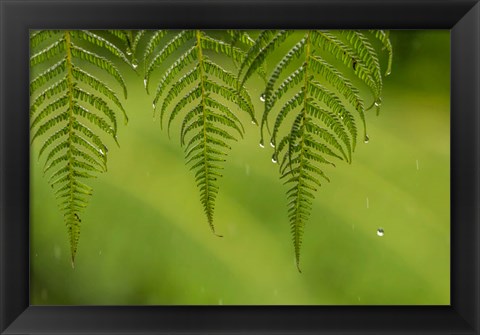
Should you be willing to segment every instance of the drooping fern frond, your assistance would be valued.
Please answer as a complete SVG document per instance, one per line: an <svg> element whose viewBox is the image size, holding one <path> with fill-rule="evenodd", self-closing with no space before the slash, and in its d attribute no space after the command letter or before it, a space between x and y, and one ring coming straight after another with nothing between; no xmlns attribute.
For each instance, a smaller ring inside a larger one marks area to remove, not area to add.
<svg viewBox="0 0 480 335"><path fill-rule="evenodd" d="M44 30L32 33L30 37L31 50L30 65L33 70L40 73L32 77L30 83L30 113L31 141L42 140L39 157L47 156L44 161L44 172L49 175L49 182L59 203L59 207L63 214L69 237L72 267L74 263L79 241L82 211L87 205L93 190L86 181L107 170L107 157L108 147L105 140L105 135L117 142L117 113L121 112L127 122L126 112L116 90L121 91L126 99L127 89L123 76L112 61L89 49L101 48L111 58L115 58L130 63L124 52L109 41L95 32L79 30L69 31L56 31ZM110 76L117 89L111 88L109 83L97 76L100 72Z"/></svg>
<svg viewBox="0 0 480 335"><path fill-rule="evenodd" d="M286 45L289 49L273 68L267 82L264 94L264 110L260 128L261 134L260 145L264 147L265 127L270 131L270 144L273 148L272 162L279 163L280 177L288 187L286 194L288 201L288 213L294 248L297 267L300 272L300 254L305 224L308 220L314 203L315 193L322 183L329 180L325 172L325 166L335 166L334 160L352 161L352 154L355 149L358 135L357 124L360 120L363 127L364 142L368 142L365 113L375 105L379 109L383 82L378 53L365 33L358 31L333 31L311 30L292 36L290 31L265 31L261 33L245 58L239 70L240 83L245 83L271 53ZM390 54L387 75L390 71L391 57L391 46L385 33L375 33ZM364 97L360 90L364 87L370 91L372 103L365 108ZM273 125L269 127L269 120L273 120Z"/></svg>
<svg viewBox="0 0 480 335"><path fill-rule="evenodd" d="M219 188L217 180L221 177L222 164L231 148L230 143L243 136L244 129L236 110L246 113L256 124L252 101L244 86L237 89L237 77L224 66L214 61L209 55L222 55L235 62L241 63L245 55L243 51L225 40L219 39L199 30L186 30L181 32L157 31L151 36L146 48L145 57L146 66L144 83L147 90L153 75L159 68L168 64L157 85L153 100L154 113L159 110L161 126L166 123L169 132L173 122L181 115L180 144L185 147L185 157L190 168L195 174L195 180L200 193L200 199L211 230L215 233L215 227L213 221L215 202Z"/></svg>
<svg viewBox="0 0 480 335"><path fill-rule="evenodd" d="M124 51L133 69L137 69L138 65L138 57L137 52L139 44L146 32L145 30L107 30L107 34L108 33L113 36L117 39L121 41L122 45L120 49Z"/></svg>

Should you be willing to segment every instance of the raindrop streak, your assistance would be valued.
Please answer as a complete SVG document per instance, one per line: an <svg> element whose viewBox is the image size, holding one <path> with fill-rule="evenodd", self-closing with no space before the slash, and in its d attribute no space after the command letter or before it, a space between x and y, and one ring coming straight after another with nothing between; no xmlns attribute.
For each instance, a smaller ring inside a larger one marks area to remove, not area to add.
<svg viewBox="0 0 480 335"><path fill-rule="evenodd" d="M378 228L377 231L377 236L382 237L384 236L384 232L383 228Z"/></svg>
<svg viewBox="0 0 480 335"><path fill-rule="evenodd" d="M265 102L265 94L261 94L260 97L260 101Z"/></svg>
<svg viewBox="0 0 480 335"><path fill-rule="evenodd" d="M369 136L366 134L364 139L364 143L369 143Z"/></svg>
<svg viewBox="0 0 480 335"><path fill-rule="evenodd" d="M250 165L246 164L245 167L245 172L248 177L250 174Z"/></svg>
<svg viewBox="0 0 480 335"><path fill-rule="evenodd" d="M128 56L132 55L132 52L129 48L126 52L126 53Z"/></svg>
<svg viewBox="0 0 480 335"><path fill-rule="evenodd" d="M369 209L369 199L367 196L366 201L366 208Z"/></svg>
<svg viewBox="0 0 480 335"><path fill-rule="evenodd" d="M420 161L416 160L416 169L419 170L419 162Z"/></svg>
<svg viewBox="0 0 480 335"><path fill-rule="evenodd" d="M58 260L61 258L61 249L60 247L56 245L55 247L54 245L54 258Z"/></svg>

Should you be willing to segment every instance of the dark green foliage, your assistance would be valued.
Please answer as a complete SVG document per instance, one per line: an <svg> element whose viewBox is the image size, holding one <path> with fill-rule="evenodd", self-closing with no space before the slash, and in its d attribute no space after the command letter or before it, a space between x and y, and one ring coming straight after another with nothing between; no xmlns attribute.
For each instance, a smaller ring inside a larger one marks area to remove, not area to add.
<svg viewBox="0 0 480 335"><path fill-rule="evenodd" d="M31 80L31 140L43 139L38 157L45 156L45 172L60 204L69 235L73 265L77 249L81 222L80 215L93 190L85 181L107 170L107 137L117 142L117 114L121 112L126 124L128 119L118 92L127 98L127 85L116 63L126 64L136 71L142 58L144 67L144 84L147 91L157 80L152 96L154 116L158 112L161 126L166 126L169 137L174 123L185 151L186 163L193 172L210 229L215 233L214 218L215 202L219 189L218 180L222 175L223 165L232 143L243 137L244 129L239 113L245 113L256 125L255 111L245 83L257 73L266 83L261 99L265 103L260 125L260 146L264 145L267 130L273 152L272 161L279 164L280 178L287 185L288 213L298 270L305 224L309 219L318 187L329 181L324 168L342 160L351 163L359 132L367 143L366 114L374 107L379 111L384 76L391 73L392 47L387 32L377 30L365 31L336 31L312 30L299 33L287 30L267 30L256 33L234 30L220 32L195 30L173 31L164 30L150 31L143 30L65 31L44 30L31 33L30 40L32 54L30 62L32 68L42 68L42 72ZM381 70L378 47L387 52L387 69ZM111 88L104 79L92 75L92 69L100 70L115 85ZM229 60L231 64L220 63L219 59Z"/></svg>
<svg viewBox="0 0 480 335"><path fill-rule="evenodd" d="M176 118L182 116L180 134L181 145L185 147L185 157L190 168L195 174L195 180L200 192L200 198L211 230L215 232L213 220L216 199L219 189L217 181L221 176L222 164L231 148L229 142L234 141L243 136L244 131L243 126L236 114L237 110L248 114L256 124L253 107L249 94L244 87L237 88L237 77L226 69L208 57L209 53L219 54L229 57L236 63L243 61L244 52L230 42L215 38L200 30L179 31L172 36L166 31L155 31L147 44L145 55L146 68L144 81L147 92L153 73L162 66L169 65L157 86L153 102L154 112L160 110L160 120L162 127L166 118L168 133ZM250 41L246 34L234 33L232 37L238 41ZM162 43L165 38L167 42Z"/></svg>
<svg viewBox="0 0 480 335"><path fill-rule="evenodd" d="M116 92L103 81L90 73L93 68L102 70L111 76L126 97L126 85L120 72L112 61L86 48L99 47L114 58L122 60L126 63L131 64L122 50L96 32L75 30L77 31L39 31L31 34L30 39L32 54L30 61L31 67L41 66L46 69L30 81L31 102L30 107L31 123L31 141L41 138L43 143L39 153L39 158L45 153L44 172L49 174L49 182L59 203L69 235L72 265L73 266L78 246L81 222L80 214L87 205L93 190L85 181L107 170L107 156L108 148L102 133L117 141L117 113L122 112L127 122L126 113Z"/></svg>
<svg viewBox="0 0 480 335"><path fill-rule="evenodd" d="M373 106L380 106L382 86L382 75L378 53L365 33L358 31L330 31L310 30L293 42L290 49L275 66L269 76L264 93L265 106L261 124L261 147L264 143L264 130L265 126L269 129L268 119L274 120L271 132L270 144L273 148L272 162L279 162L280 177L288 187L287 193L288 203L288 212L297 265L299 270L300 254L305 224L309 217L312 209L315 193L322 183L329 180L324 171L324 166L328 165L335 166L333 160L344 160L350 163L356 146L358 134L356 117L362 122L364 141L368 142L366 127L365 112ZM287 31L263 31L258 37L241 66L239 71L241 84L245 82L264 62L268 56L286 43L291 32ZM366 109L359 89L348 77L355 77L369 89L372 95L372 105ZM391 67L391 46L385 33L374 31L375 36L380 40L389 53L388 75ZM332 65L332 59L344 65L338 68Z"/></svg>

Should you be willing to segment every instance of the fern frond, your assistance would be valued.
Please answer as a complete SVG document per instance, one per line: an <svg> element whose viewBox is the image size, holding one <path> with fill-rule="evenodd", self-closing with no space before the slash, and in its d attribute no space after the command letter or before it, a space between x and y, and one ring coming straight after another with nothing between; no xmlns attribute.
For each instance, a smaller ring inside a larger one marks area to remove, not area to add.
<svg viewBox="0 0 480 335"><path fill-rule="evenodd" d="M382 43L384 51L385 50L387 50L388 54L388 59L387 68L385 72L385 76L387 76L391 74L391 70L393 55L393 50L389 37L389 31L377 30L371 30L371 31L378 40Z"/></svg>
<svg viewBox="0 0 480 335"><path fill-rule="evenodd" d="M221 177L222 163L231 147L229 142L236 141L238 137L243 137L244 128L234 108L249 115L253 122L256 122L252 101L245 87L237 87L238 78L225 67L208 58L209 53L226 56L234 62L242 62L246 53L234 46L229 41L215 38L200 30L178 32L160 49L160 42L168 32L155 32L149 41L145 55L146 60L152 59L147 66L145 77L145 85L147 89L153 73L162 65L169 64L165 73L161 78L157 86L153 104L154 112L157 107L158 102L163 101L160 110L160 122L162 126L164 118L168 118L168 132L176 119L182 116L180 131L180 144L184 146L186 163L194 173L195 181L200 192L200 199L211 230L215 233L215 227L213 221L216 199L219 189L216 181Z"/></svg>
<svg viewBox="0 0 480 335"><path fill-rule="evenodd" d="M264 93L265 103L260 130L262 147L264 139L264 126L268 126L268 121L274 113L270 144L273 148L272 163L279 163L280 177L289 188L286 193L289 207L288 213L298 271L300 271L300 255L305 225L310 216L316 191L323 181L330 181L325 172L325 166L335 166L334 160L351 162L352 153L355 149L358 134L356 117L363 123L365 140L367 139L364 100L359 89L348 77L354 75L373 93L374 101L378 101L382 88L382 76L378 54L364 33L356 31L333 32L329 31L310 30L297 37L293 44L273 68L268 79ZM287 33L266 31L261 33L247 56L239 72L244 81L264 62L268 55L281 47L286 39ZM341 62L344 67L336 67L326 59L333 59Z"/></svg>
<svg viewBox="0 0 480 335"><path fill-rule="evenodd" d="M125 59L122 55L118 56L125 61L126 58L128 63L134 70L137 68L138 64L136 53L137 53L137 48L139 43L146 32L145 30L106 30L106 32L117 39L121 41L121 46L119 47L114 43L112 43L114 48L118 50L113 52L115 53L119 51L125 56ZM104 35L105 31L89 31L99 35Z"/></svg>
<svg viewBox="0 0 480 335"><path fill-rule="evenodd" d="M116 111L120 111L125 115L125 111L115 91L108 87L106 83L90 74L90 65L110 75L119 85L126 95L126 86L122 76L112 62L94 52L78 47L74 41L87 41L119 59L128 62L122 51L104 38L89 31L41 31L31 35L32 50L37 52L31 56L30 62L34 70L36 65L47 66L47 70L32 79L30 84L31 100L31 142L36 141L40 137L44 139L38 155L39 159L45 152L44 173L49 174L48 181L53 189L63 215L69 237L72 266L77 252L81 223L80 214L86 206L93 189L79 180L95 178L98 173L106 171L106 161L107 146L99 134L103 133L111 136L116 141L117 128ZM42 47L46 40L56 39L50 46ZM63 58L58 62L58 55Z"/></svg>

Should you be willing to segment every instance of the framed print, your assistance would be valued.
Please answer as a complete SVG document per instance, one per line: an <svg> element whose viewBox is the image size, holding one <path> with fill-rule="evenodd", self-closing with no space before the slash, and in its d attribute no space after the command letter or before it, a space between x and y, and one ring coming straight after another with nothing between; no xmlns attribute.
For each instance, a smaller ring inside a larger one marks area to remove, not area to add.
<svg viewBox="0 0 480 335"><path fill-rule="evenodd" d="M479 308L478 149L480 6L476 1L206 1L1 1L1 75L0 330L1 334L48 333L443 333L479 334Z"/></svg>

